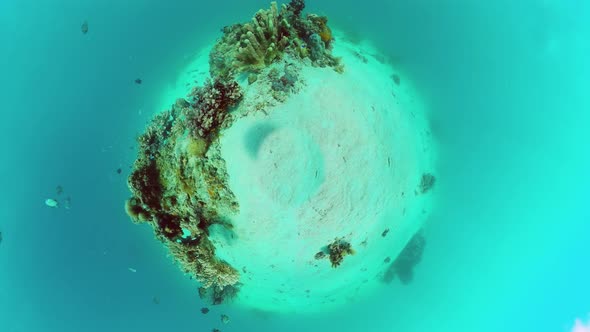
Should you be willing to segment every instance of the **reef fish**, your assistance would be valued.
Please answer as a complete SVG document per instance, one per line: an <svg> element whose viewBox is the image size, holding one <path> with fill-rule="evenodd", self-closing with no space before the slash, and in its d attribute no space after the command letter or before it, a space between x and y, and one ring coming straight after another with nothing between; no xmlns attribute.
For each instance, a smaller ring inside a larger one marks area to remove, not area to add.
<svg viewBox="0 0 590 332"><path fill-rule="evenodd" d="M88 22L86 21L84 21L81 26L81 31L83 34L87 34L88 30Z"/></svg>
<svg viewBox="0 0 590 332"><path fill-rule="evenodd" d="M59 204L55 199L49 198L45 200L45 203L48 207L55 208L59 207Z"/></svg>

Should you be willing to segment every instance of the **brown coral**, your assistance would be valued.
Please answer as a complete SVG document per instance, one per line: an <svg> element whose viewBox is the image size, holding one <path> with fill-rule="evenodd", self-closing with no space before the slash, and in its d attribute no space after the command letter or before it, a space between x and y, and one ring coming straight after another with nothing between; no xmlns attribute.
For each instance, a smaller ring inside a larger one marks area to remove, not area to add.
<svg viewBox="0 0 590 332"><path fill-rule="evenodd" d="M192 126L197 137L211 140L210 135L216 132L227 118L230 108L235 106L241 99L243 95L240 87L234 80L226 80L218 77L212 81L207 79L204 86L200 88L194 89L191 95L193 102L192 108L185 108L186 116L193 122Z"/></svg>
<svg viewBox="0 0 590 332"><path fill-rule="evenodd" d="M284 54L288 53L302 58L310 55L307 46L315 47L319 51L315 52L316 58L312 58L313 64L323 67L330 66L339 69L340 63L330 53L333 38L331 29L327 26L327 17L309 14L304 17L300 14L305 5L302 0L298 0L282 6L278 9L276 2L272 2L270 8L266 10L259 10L249 23L231 25L223 29L224 35L214 46L209 59L211 75L223 77L244 72L256 72L281 58ZM314 45L313 35L317 36L322 45Z"/></svg>
<svg viewBox="0 0 590 332"><path fill-rule="evenodd" d="M351 255L355 253L350 243L346 241L342 238L336 238L333 242L328 245L329 258L331 263L332 267L338 267L342 262L345 256L350 254Z"/></svg>

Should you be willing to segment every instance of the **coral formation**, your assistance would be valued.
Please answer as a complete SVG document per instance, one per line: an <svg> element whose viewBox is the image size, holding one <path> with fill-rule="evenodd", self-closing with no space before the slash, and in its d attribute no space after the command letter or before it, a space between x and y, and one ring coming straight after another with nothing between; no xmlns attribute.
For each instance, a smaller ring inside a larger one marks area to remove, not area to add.
<svg viewBox="0 0 590 332"><path fill-rule="evenodd" d="M318 260L322 259L326 257L326 253L322 252L324 251L321 251L317 252L314 256L314 257L317 261Z"/></svg>
<svg viewBox="0 0 590 332"><path fill-rule="evenodd" d="M216 258L214 247L208 238L208 228L215 223L231 229L225 217L237 212L239 207L227 185L225 162L221 158L216 134L227 119L230 108L238 103L241 97L241 92L237 84L230 80L217 79L209 82L189 96L189 101L180 98L169 110L155 116L139 139L139 153L128 181L132 197L126 201L125 210L134 222L147 222L153 226L156 237L168 246L171 254L180 264L183 271L192 275L206 288L215 288L217 296L214 300L219 303L223 301L220 297L227 294L223 289L237 285L240 273L227 263Z"/></svg>
<svg viewBox="0 0 590 332"><path fill-rule="evenodd" d="M345 256L350 254L351 255L355 253L350 243L346 241L342 238L337 238L328 245L328 249L329 257L332 267L336 268L341 264Z"/></svg>
<svg viewBox="0 0 590 332"><path fill-rule="evenodd" d="M199 295L216 305L235 297L240 287L240 273L231 264L216 257L214 245L209 238L209 227L216 224L232 233L231 219L239 210L239 206L228 184L228 175L219 144L219 134L237 118L234 111L244 99L244 93L235 78L240 74L246 74L248 84L265 85L269 96L279 102L284 101L289 94L297 92L301 85L299 72L303 63L321 67L331 67L340 72L343 67L338 59L331 55L333 36L326 17L311 14L303 15L304 0L293 0L280 8L273 1L268 9L258 11L250 22L228 26L223 29L223 36L214 46L209 55L211 77L201 86L193 88L186 98L180 98L167 110L155 116L138 139L138 155L127 181L132 196L125 202L125 211L133 222L150 224L154 230L155 237L167 246L171 255L183 271L200 282ZM349 243L337 238L322 255L328 255L334 268L341 263L344 256L353 252ZM256 105L257 110L266 106Z"/></svg>
<svg viewBox="0 0 590 332"><path fill-rule="evenodd" d="M191 92L190 96L193 102L190 108L185 107L184 110L188 110L186 115L193 123L193 127L196 132L195 136L206 139L210 139L209 135L216 132L227 118L231 107L233 107L239 102L243 95L240 87L234 80L224 80L218 77L212 81L208 79L203 87L197 87Z"/></svg>
<svg viewBox="0 0 590 332"><path fill-rule="evenodd" d="M306 50L308 45L312 45L310 57L314 65L323 67L330 66L340 71L342 67L339 59L331 55L332 32L327 23L327 17L310 14L301 16L305 5L303 0L293 0L288 4L282 5L279 11L276 1L272 2L270 8L266 10L259 10L249 23L229 25L222 30L224 35L215 45L210 55L210 68L212 77L233 75L242 72L255 72L282 58L286 53L302 58L309 54Z"/></svg>
<svg viewBox="0 0 590 332"><path fill-rule="evenodd" d="M431 190L434 185L436 180L435 176L429 173L424 173L421 178L421 181L419 185L419 192L423 194Z"/></svg>
<svg viewBox="0 0 590 332"><path fill-rule="evenodd" d="M396 276L397 276L402 284L409 284L413 278L413 269L421 260L426 242L425 238L421 232L417 232L410 240L394 261L385 272L382 279L384 282L389 283L394 280Z"/></svg>

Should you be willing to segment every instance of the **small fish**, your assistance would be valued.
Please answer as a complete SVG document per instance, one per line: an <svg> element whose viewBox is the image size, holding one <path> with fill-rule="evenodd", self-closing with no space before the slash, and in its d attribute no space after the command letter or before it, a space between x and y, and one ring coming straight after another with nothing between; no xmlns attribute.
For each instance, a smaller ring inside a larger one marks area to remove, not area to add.
<svg viewBox="0 0 590 332"><path fill-rule="evenodd" d="M221 318L222 323L227 324L228 324L230 320L229 316L225 315L226 314L222 314L220 318Z"/></svg>
<svg viewBox="0 0 590 332"><path fill-rule="evenodd" d="M134 80L135 83L139 85L140 84L142 84L142 79L138 78Z"/></svg>
<svg viewBox="0 0 590 332"><path fill-rule="evenodd" d="M154 296L152 299L152 301L154 304L158 304L160 303L160 299L158 297Z"/></svg>
<svg viewBox="0 0 590 332"><path fill-rule="evenodd" d="M206 314L210 311L209 308L205 307L201 308L200 310L202 314Z"/></svg>
<svg viewBox="0 0 590 332"><path fill-rule="evenodd" d="M131 272L135 273L138 271L136 269L129 267L128 266L128 270Z"/></svg>
<svg viewBox="0 0 590 332"><path fill-rule="evenodd" d="M68 196L64 201L64 208L69 210L71 206L71 198Z"/></svg>
<svg viewBox="0 0 590 332"><path fill-rule="evenodd" d="M3 239L2 234L2 232L0 232L0 243L1 243Z"/></svg>
<svg viewBox="0 0 590 332"><path fill-rule="evenodd" d="M57 195L61 195L59 194L63 193L63 187L60 185L59 184L56 188L56 191Z"/></svg>
<svg viewBox="0 0 590 332"><path fill-rule="evenodd" d="M53 208L58 208L59 206L59 204L57 200L50 198L49 198L45 200L45 203L48 207Z"/></svg>
<svg viewBox="0 0 590 332"><path fill-rule="evenodd" d="M88 22L86 21L84 21L81 26L81 31L83 34L87 34L88 30Z"/></svg>
<svg viewBox="0 0 590 332"><path fill-rule="evenodd" d="M382 237L385 237L389 232L389 228L385 229L382 233Z"/></svg>
<svg viewBox="0 0 590 332"><path fill-rule="evenodd" d="M116 170L117 174L121 174L122 172L122 170L123 169L119 168Z"/></svg>

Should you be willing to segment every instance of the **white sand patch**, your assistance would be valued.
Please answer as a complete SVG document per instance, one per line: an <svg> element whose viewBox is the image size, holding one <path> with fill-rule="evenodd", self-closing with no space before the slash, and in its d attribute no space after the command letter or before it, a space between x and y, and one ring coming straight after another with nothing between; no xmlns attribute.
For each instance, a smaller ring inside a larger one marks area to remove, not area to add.
<svg viewBox="0 0 590 332"><path fill-rule="evenodd" d="M383 262L387 256L393 261L409 239L422 225L430 208L430 196L415 194L423 173L433 171L433 153L424 110L408 81L390 66L379 62L373 52L337 39L334 54L343 57L346 72L340 75L329 68L305 67L301 73L306 85L284 103L266 109L266 114L258 112L239 119L223 133L221 139L222 155L226 161L230 185L240 204L240 214L233 219L234 238L221 231L210 233L218 255L240 270L243 284L239 299L241 304L265 310L306 312L322 310L329 306L342 304L379 287L381 274L389 266ZM332 268L328 259L316 260L313 256L337 237L341 237L350 242L357 254L345 257L341 266ZM392 79L394 72L401 78L399 87ZM255 90L245 87L246 98ZM386 237L381 236L385 229L390 230Z"/></svg>

